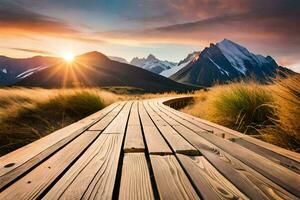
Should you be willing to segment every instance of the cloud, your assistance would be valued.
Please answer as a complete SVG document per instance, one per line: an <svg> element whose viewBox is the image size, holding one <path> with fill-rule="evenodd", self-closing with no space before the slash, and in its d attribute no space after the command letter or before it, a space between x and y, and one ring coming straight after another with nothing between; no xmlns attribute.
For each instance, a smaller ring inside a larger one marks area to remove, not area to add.
<svg viewBox="0 0 300 200"><path fill-rule="evenodd" d="M202 48L210 43L219 41L225 38L231 39L244 45L257 52L265 54L270 54L280 59L299 60L300 50L300 22L298 19L300 15L300 1L286 0L267 0L263 1L253 0L234 0L211 1L205 0L190 0L184 1L179 0L172 1L170 6L174 7L182 18L189 19L196 18L201 20L192 20L189 22L170 25L136 31L126 31L122 30L111 32L101 33L101 36L111 38L138 41L143 42L183 44L194 44L198 45Z"/></svg>
<svg viewBox="0 0 300 200"><path fill-rule="evenodd" d="M101 38L92 36L81 31L78 28L76 29L64 21L59 19L54 18L34 12L23 6L18 3L12 1L8 1L4 0L4 1L0 3L0 36L12 37L12 36L36 39L35 36L43 36L57 37L67 39L74 40L86 43L105 43Z"/></svg>
<svg viewBox="0 0 300 200"><path fill-rule="evenodd" d="M0 31L13 31L17 32L20 31L24 31L34 33L41 33L41 34L45 33L49 34L66 33L78 33L78 31L72 28L68 25L60 20L36 13L29 10L16 3L10 2L4 0L0 5Z"/></svg>
<svg viewBox="0 0 300 200"><path fill-rule="evenodd" d="M13 50L26 52L38 54L50 55L54 55L55 54L49 51L40 50L34 49L20 48L8 48L12 50Z"/></svg>

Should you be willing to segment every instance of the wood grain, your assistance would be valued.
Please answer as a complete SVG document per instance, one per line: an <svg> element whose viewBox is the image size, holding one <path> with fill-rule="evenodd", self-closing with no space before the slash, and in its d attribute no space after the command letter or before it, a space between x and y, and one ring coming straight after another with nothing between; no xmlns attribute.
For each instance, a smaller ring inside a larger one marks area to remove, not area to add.
<svg viewBox="0 0 300 200"><path fill-rule="evenodd" d="M243 139L244 138L234 138L234 142L256 153L266 158L291 170L292 170L297 173L300 174L300 163L294 160L287 157L281 156L281 155L262 147Z"/></svg>
<svg viewBox="0 0 300 200"><path fill-rule="evenodd" d="M155 126L145 109L142 103L140 103L139 106L139 111L142 124L143 131L144 135L146 141L149 154L171 154L172 152L170 148L168 146L166 142L158 130ZM146 124L143 123L146 122Z"/></svg>
<svg viewBox="0 0 300 200"><path fill-rule="evenodd" d="M207 200L220 199L249 199L242 193L222 175L202 156L189 156L177 154L177 156L185 169L197 187L197 188L201 194L202 198Z"/></svg>
<svg viewBox="0 0 300 200"><path fill-rule="evenodd" d="M101 134L96 141L85 153L64 175L54 186L46 195L43 199L50 199L48 200L57 199L91 199L95 198L102 199L111 199L112 197L115 180L117 172L117 168L119 160L122 140L122 134Z"/></svg>
<svg viewBox="0 0 300 200"><path fill-rule="evenodd" d="M100 111L81 120L66 127L56 131L38 140L12 152L4 156L0 157L0 190L6 185L11 182L18 177L26 172L34 166L69 142L79 135L93 124L102 118L114 109L120 104L116 103ZM9 165L11 167L5 167Z"/></svg>
<svg viewBox="0 0 300 200"><path fill-rule="evenodd" d="M160 198L163 199L181 200L185 199L189 200L192 199L200 199L194 189L192 185L189 181L180 165L176 159L174 155L168 155L164 156L158 155L150 155L151 165L152 165L155 179L157 185Z"/></svg>
<svg viewBox="0 0 300 200"><path fill-rule="evenodd" d="M151 108L152 107L148 105L148 102L145 102L144 104L147 111L150 115L151 119L154 114L156 119L157 120L153 120L157 127L161 133L167 141L173 150L174 152L179 153L190 155L198 155L199 151L195 148L180 135L179 135L177 131L172 128L167 122L156 113L156 111Z"/></svg>
<svg viewBox="0 0 300 200"><path fill-rule="evenodd" d="M291 199L297 199L295 196L288 192L284 189L254 170L235 158L228 154L204 139L200 137L195 136L196 133L190 130L185 127L177 126L173 128L175 128L191 142L194 146L198 148L204 157L229 180L241 191L245 194L252 199Z"/></svg>
<svg viewBox="0 0 300 200"><path fill-rule="evenodd" d="M45 199L110 199L112 198L116 175L122 146L122 142L125 134L125 130L131 106L132 102L127 102L126 104L111 123L108 126L97 139L87 150L45 196Z"/></svg>
<svg viewBox="0 0 300 200"><path fill-rule="evenodd" d="M125 132L127 122L131 106L132 106L132 102L127 102L124 107L123 107L121 111L116 117L109 125L108 128L107 126L103 132L103 134L111 134L111 133L115 134L119 133L120 134L124 134Z"/></svg>
<svg viewBox="0 0 300 200"><path fill-rule="evenodd" d="M284 157L281 159L288 158L297 162L300 162L300 154L295 152L290 151L263 141L245 135L239 132L220 125L210 122L206 120L194 117L185 113L174 110L167 106L163 105L164 100L163 99L159 101L158 102L159 106L165 109L167 109L173 113L178 115L182 117L186 117L187 120L192 121L198 125L203 125L210 126L213 130L215 132L225 133L229 138L237 137L238 138L242 138L242 139L261 147L262 148L272 151L282 157ZM281 164L288 166L289 166L289 164L283 163Z"/></svg>
<svg viewBox="0 0 300 200"><path fill-rule="evenodd" d="M238 141L240 142L239 144L243 146L244 145L248 149L252 151L257 154L259 154L264 157L275 163L280 165L293 171L299 174L300 164L300 159L298 160L292 159L289 157L284 156L281 154L276 153L273 151L271 151L276 149L274 145L273 146L272 150L268 149L257 144L261 144L263 142L253 138L247 136L236 131L231 130L227 128L220 129L220 125L216 125L214 128L212 123L210 123L206 124L204 120L197 118L191 116L181 112L175 111L176 110L170 108L166 108L164 105L164 109L167 109L173 116L176 115L175 117L180 117L177 119L181 118L191 123L188 126L194 129L194 125L196 125L202 128L204 126L202 125L209 126L210 126L214 133L218 135L222 135L225 134L225 139L240 138ZM282 148L278 147L277 148L278 151L282 152ZM204 131L196 131L200 133ZM292 153L293 156L296 153ZM266 146L270 146L268 145L263 145Z"/></svg>
<svg viewBox="0 0 300 200"><path fill-rule="evenodd" d="M153 190L151 184L149 171L148 167L144 153L125 153L123 162L121 179L119 195L119 200L128 200L126 199L135 200L154 200Z"/></svg>
<svg viewBox="0 0 300 200"><path fill-rule="evenodd" d="M212 143L225 151L231 155L249 166L279 185L297 196L300 196L300 175L280 165L276 164L265 158L259 155L254 153L251 151L232 142L218 137L212 134L206 133L202 133L201 136Z"/></svg>
<svg viewBox="0 0 300 200"><path fill-rule="evenodd" d="M0 199L34 199L38 198L41 193L45 191L48 186L75 160L85 149L100 133L99 131L86 131L78 137L57 153L41 164L16 182L10 187L0 193Z"/></svg>
<svg viewBox="0 0 300 200"><path fill-rule="evenodd" d="M125 140L123 149L125 153L132 152L144 152L145 150L141 126L132 125L128 125L126 132Z"/></svg>
<svg viewBox="0 0 300 200"><path fill-rule="evenodd" d="M166 142L160 134L156 127L152 126L143 126L143 128L144 134L148 149L149 154L172 154L172 152L170 148L168 146Z"/></svg>
<svg viewBox="0 0 300 200"><path fill-rule="evenodd" d="M297 199L296 197L274 183L257 172L221 150L204 139L200 137L197 137L198 134L186 127L182 125L178 126L173 126L178 132L196 147L197 147L206 159L211 163L229 180L240 190L245 194L251 198L256 199L278 199L279 197L283 199ZM168 113L168 111L165 112Z"/></svg>
<svg viewBox="0 0 300 200"><path fill-rule="evenodd" d="M129 119L128 124L130 126L140 126L140 123L138 111L138 103L139 102L135 101L132 106Z"/></svg>

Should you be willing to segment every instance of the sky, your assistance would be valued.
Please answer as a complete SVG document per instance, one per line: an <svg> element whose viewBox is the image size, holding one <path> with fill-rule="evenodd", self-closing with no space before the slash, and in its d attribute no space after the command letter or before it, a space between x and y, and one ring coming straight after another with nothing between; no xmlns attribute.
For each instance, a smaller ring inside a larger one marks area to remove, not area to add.
<svg viewBox="0 0 300 200"><path fill-rule="evenodd" d="M151 53L160 59L178 62L194 51L200 51L210 44L218 42L226 38L245 46L251 51L259 54L272 56L279 64L300 72L300 0L295 0L0 0L0 55L15 57L28 57L40 55L60 56L67 53L71 53L76 55L90 51L98 51L110 56L117 56L125 58L129 61L134 57L145 57Z"/></svg>

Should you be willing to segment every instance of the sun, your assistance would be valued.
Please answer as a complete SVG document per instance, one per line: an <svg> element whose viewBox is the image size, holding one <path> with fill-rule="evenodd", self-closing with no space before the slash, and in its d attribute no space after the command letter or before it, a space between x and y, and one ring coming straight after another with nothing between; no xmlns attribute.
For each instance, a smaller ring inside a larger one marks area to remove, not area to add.
<svg viewBox="0 0 300 200"><path fill-rule="evenodd" d="M67 53L63 55L64 60L69 63L73 61L74 59L74 55L70 53Z"/></svg>

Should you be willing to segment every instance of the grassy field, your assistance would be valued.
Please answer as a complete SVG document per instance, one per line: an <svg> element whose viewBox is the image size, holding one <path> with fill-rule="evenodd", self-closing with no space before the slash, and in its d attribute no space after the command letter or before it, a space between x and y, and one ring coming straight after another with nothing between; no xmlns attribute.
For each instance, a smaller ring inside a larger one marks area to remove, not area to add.
<svg viewBox="0 0 300 200"><path fill-rule="evenodd" d="M196 93L195 103L183 109L182 111L193 115L228 127L249 135L254 135L265 141L294 151L300 152L300 125L299 121L300 117L300 76L294 76L284 80L278 80L274 85L259 85L255 83L233 83L228 85L216 86L211 88L207 91L201 91Z"/></svg>

